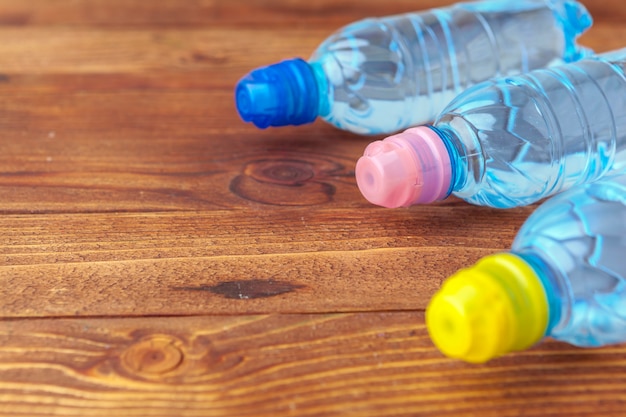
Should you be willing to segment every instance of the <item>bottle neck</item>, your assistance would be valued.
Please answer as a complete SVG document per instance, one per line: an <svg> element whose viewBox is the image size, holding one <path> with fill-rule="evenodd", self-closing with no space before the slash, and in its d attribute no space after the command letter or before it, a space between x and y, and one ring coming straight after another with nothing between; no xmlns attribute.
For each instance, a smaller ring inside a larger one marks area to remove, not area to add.
<svg viewBox="0 0 626 417"><path fill-rule="evenodd" d="M514 253L530 265L536 273L544 288L548 305L549 317L545 335L548 336L552 335L554 330L563 327L569 319L570 315L569 311L571 303L569 302L570 298L567 293L567 289L561 284L564 282L559 273L549 266L539 255L527 250Z"/></svg>
<svg viewBox="0 0 626 417"><path fill-rule="evenodd" d="M333 96L331 90L330 92L331 84L329 83L327 75L321 63L316 61L309 62L311 68L316 82L318 93L318 117L327 118L331 111L331 104L328 98Z"/></svg>
<svg viewBox="0 0 626 417"><path fill-rule="evenodd" d="M452 171L452 180L450 193L457 193L462 192L473 194L475 189L478 185L483 177L485 170L485 162L482 150L482 146L477 133L471 124L459 116L453 116L445 115L430 128L438 133L444 142L450 156Z"/></svg>

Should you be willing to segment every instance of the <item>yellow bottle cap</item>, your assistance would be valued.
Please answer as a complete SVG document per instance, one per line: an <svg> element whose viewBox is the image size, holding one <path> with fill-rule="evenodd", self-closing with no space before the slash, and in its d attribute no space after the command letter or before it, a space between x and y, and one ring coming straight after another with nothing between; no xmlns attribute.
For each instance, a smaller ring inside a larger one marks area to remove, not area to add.
<svg viewBox="0 0 626 417"><path fill-rule="evenodd" d="M482 363L508 352L526 349L540 340L545 334L549 317L548 302L543 285L531 266L518 256L508 253L500 253L485 257L471 267L459 271L446 280L439 291L433 296L426 311L426 324L433 343L447 356L475 363Z"/></svg>

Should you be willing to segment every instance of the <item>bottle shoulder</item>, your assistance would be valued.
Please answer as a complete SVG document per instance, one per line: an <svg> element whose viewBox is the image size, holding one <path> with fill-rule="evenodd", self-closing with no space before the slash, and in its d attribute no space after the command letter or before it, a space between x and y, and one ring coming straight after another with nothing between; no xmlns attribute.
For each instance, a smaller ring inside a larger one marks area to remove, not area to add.
<svg viewBox="0 0 626 417"><path fill-rule="evenodd" d="M410 35L399 32L396 22L408 19L405 14L396 18L369 18L349 25L337 31L323 42L311 56L310 61L320 68L325 77L325 98L327 102L326 112L321 116L334 126L362 134L373 134L394 132L413 124L413 98L417 95L414 64L411 55L418 48L411 42Z"/></svg>
<svg viewBox="0 0 626 417"><path fill-rule="evenodd" d="M475 204L504 208L530 204L548 194L558 181L560 163L562 154L553 116L545 99L528 82L518 83L512 78L499 78L482 83L470 88L450 103L435 125L451 132L451 136L456 138L456 164L459 168L454 192L457 196Z"/></svg>

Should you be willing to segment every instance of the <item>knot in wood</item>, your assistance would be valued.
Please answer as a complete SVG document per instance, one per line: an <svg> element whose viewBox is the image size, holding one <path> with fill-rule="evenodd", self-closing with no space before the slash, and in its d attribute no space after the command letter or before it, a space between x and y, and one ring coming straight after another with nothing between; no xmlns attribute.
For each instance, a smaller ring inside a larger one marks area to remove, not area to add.
<svg viewBox="0 0 626 417"><path fill-rule="evenodd" d="M231 182L229 188L231 192L240 197L248 200L264 204L291 206L304 206L328 203L335 193L335 186L329 182L328 173L340 171L340 165L314 157L310 160L294 157L295 158L263 159L250 161L244 167L242 174L235 177Z"/></svg>
<svg viewBox="0 0 626 417"><path fill-rule="evenodd" d="M180 366L184 358L184 354L178 346L181 343L176 339L163 335L158 335L144 339L130 346L122 355L122 364L130 372L146 376L159 376L171 372Z"/></svg>
<svg viewBox="0 0 626 417"><path fill-rule="evenodd" d="M279 159L277 160L259 160L250 162L245 170L246 174L259 181L285 185L299 185L314 177L315 173L313 165L308 161L292 159Z"/></svg>

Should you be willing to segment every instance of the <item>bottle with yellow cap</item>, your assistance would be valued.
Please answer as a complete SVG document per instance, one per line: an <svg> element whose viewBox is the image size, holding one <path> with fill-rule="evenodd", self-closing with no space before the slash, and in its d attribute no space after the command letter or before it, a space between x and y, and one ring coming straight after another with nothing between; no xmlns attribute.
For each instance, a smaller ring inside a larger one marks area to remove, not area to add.
<svg viewBox="0 0 626 417"><path fill-rule="evenodd" d="M575 188L554 197L544 203L527 219L514 240L511 251L487 256L468 268L459 271L445 281L441 288L433 297L426 311L426 323L433 342L447 356L475 363L481 363L510 352L523 350L548 337L584 347L593 347L626 342L626 174Z"/></svg>

